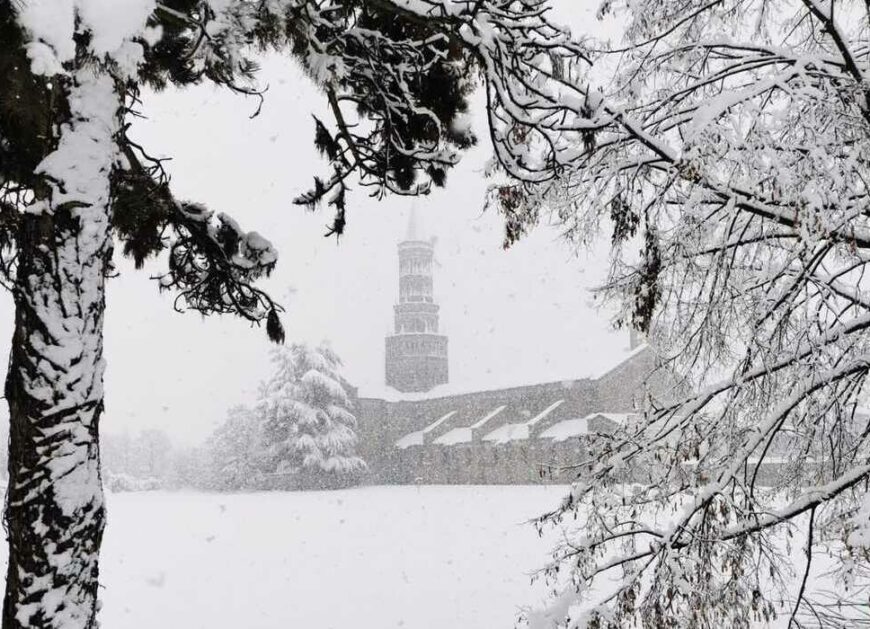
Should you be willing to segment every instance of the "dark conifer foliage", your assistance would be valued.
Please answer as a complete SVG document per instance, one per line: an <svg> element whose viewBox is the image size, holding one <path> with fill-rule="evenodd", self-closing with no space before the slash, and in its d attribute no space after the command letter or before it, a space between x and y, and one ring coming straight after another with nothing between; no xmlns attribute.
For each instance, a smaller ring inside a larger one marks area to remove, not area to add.
<svg viewBox="0 0 870 629"><path fill-rule="evenodd" d="M61 86L56 84L62 77L51 83L29 71L30 65L25 52L23 35L15 21L12 4L7 0L0 0L0 89L0 166L0 183L3 187L2 202L13 203L7 191L13 187L8 182L17 182L15 188L34 186L34 171L53 139L48 130L55 121L52 117L52 107L65 109L62 101L56 102ZM58 115L66 119L68 112L62 110Z"/></svg>
<svg viewBox="0 0 870 629"><path fill-rule="evenodd" d="M218 216L201 206L174 199L162 162L123 134L118 141L126 162L112 174L113 227L125 253L140 269L147 258L169 248L169 269L158 278L162 289L174 289L178 292L177 309L191 308L205 314L217 313L234 314L256 323L269 318L267 329L270 338L278 342L284 336L277 313L282 309L268 295L253 284L258 278L272 272L278 255L259 234L245 232L230 217ZM30 72L21 32L15 21L12 3L0 0L0 38L4 43L0 64L0 152L0 273L5 284L12 285L15 273L15 247L20 211L45 185L34 171L57 139L50 129L68 117L62 75L48 80ZM210 78L232 85L234 74L214 65L197 72L188 52L196 44L187 21L182 29L176 18L160 21L165 35L155 47L147 47L142 81L159 88L171 83L181 85ZM127 84L128 110L133 113L138 102L138 85ZM176 3L179 9L194 10L198 3ZM242 76L251 74L252 66L239 71Z"/></svg>
<svg viewBox="0 0 870 629"><path fill-rule="evenodd" d="M162 29L162 37L152 45L142 40L146 58L139 71L140 84L158 89L210 81L246 95L263 98L251 85L258 66L251 57L258 49L288 47L324 91L333 115L332 129L315 118L314 144L330 162L331 173L294 201L313 208L324 201L335 213L325 235L341 236L347 223L346 191L349 178L356 174L372 194L426 194L432 185L444 186L448 169L458 162L458 151L472 146L477 140L462 120L473 81L472 61L460 45L426 23L364 1L337 2L328 13L319 13L311 3L290 3L283 18L264 10L244 41L247 52L238 55L238 44L209 34L208 25L216 17L208 3L176 0L162 3L150 21ZM125 135L119 141L126 163L113 174L113 227L124 252L140 269L147 258L169 249L169 269L160 279L160 287L178 290L177 307L209 312L234 313L257 323L272 313L270 338L280 339L279 306L253 284L257 278L273 270L275 253L245 257L253 251L243 230L206 209L175 200L162 162ZM63 113L63 77L55 77L55 85L31 73L10 1L0 2L0 33L4 42L11 42L0 57L0 82L11 87L0 94L0 231L0 243L8 260L14 247L15 207L23 207L39 184L33 172L50 147L51 135L42 132ZM126 85L128 112L139 115L139 84Z"/></svg>
<svg viewBox="0 0 870 629"><path fill-rule="evenodd" d="M312 188L295 201L313 208L326 197L337 213L329 234L341 235L345 225L344 193L348 177L356 171L363 186L371 188L372 197L389 192L402 195L426 194L432 186L445 186L447 170L458 162L457 151L473 146L477 139L461 119L468 109L467 97L474 86L473 60L458 43L434 27L399 12L381 10L377 3L353 1L338 3L330 21L319 17L314 29L304 19L290 20L288 33L291 45L312 78L325 90L334 120L335 130L331 133L321 120L315 119L315 145L329 161L333 171L328 180L317 178Z"/></svg>

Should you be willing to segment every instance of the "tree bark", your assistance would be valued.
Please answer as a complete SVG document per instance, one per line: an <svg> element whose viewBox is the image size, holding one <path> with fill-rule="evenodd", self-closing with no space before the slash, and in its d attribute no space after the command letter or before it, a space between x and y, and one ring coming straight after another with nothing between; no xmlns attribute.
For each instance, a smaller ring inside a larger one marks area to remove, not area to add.
<svg viewBox="0 0 870 629"><path fill-rule="evenodd" d="M109 182L114 155L111 140L117 131L117 99L111 79L93 69L77 72L68 96L71 107L70 121L60 126L59 142L41 166L50 182L49 190L22 215L18 244L18 265L14 292L16 315L10 362L5 387L10 412L9 479L5 516L9 546L9 561L2 619L2 629L92 629L96 627L98 562L105 516L99 457L98 426L103 407L103 322L106 275L111 253ZM65 167L69 177L57 179ZM106 106L105 96L114 99Z"/></svg>

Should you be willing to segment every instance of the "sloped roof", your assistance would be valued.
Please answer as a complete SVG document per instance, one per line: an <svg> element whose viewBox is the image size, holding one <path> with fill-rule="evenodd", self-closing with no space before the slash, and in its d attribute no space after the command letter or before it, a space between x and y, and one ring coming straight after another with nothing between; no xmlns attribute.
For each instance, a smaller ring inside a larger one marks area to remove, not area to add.
<svg viewBox="0 0 870 629"><path fill-rule="evenodd" d="M404 449L411 446L418 445L422 446L424 443L424 438L423 431L419 430L408 434L396 441L395 446L401 449Z"/></svg>
<svg viewBox="0 0 870 629"><path fill-rule="evenodd" d="M451 430L433 441L435 444L444 445L454 445L460 443L472 442L472 429L469 427L459 427Z"/></svg>
<svg viewBox="0 0 870 629"><path fill-rule="evenodd" d="M421 430L410 433L402 437L395 443L396 447L403 449L415 445L423 445L425 442L425 436L433 431L458 412L454 410L445 414Z"/></svg>
<svg viewBox="0 0 870 629"><path fill-rule="evenodd" d="M390 402L411 402L477 394L491 393L506 390L558 386L564 389L570 389L583 383L600 379L641 354L649 347L645 343L627 351L615 352L595 364L586 363L586 369L563 379L550 378L542 382L533 383L506 381L480 387L467 382L451 382L436 386L427 392L403 393L385 385L376 387L362 386L359 392L360 398L380 399Z"/></svg>
<svg viewBox="0 0 870 629"><path fill-rule="evenodd" d="M600 412L593 412L586 416L587 421L596 417L603 417L617 423L623 423L629 418L638 414L635 413L622 413Z"/></svg>
<svg viewBox="0 0 870 629"><path fill-rule="evenodd" d="M539 423L549 415L553 411L563 404L564 399L559 399L550 405L526 423L527 426L532 427Z"/></svg>
<svg viewBox="0 0 870 629"><path fill-rule="evenodd" d="M481 439L496 443L505 443L517 440L528 439L530 433L528 423L508 423L497 428L486 435Z"/></svg>
<svg viewBox="0 0 870 629"><path fill-rule="evenodd" d="M550 427L538 436L542 439L551 439L554 441L563 441L570 438L588 434L588 422L586 417L564 420Z"/></svg>
<svg viewBox="0 0 870 629"><path fill-rule="evenodd" d="M492 431L483 437L483 440L498 443L505 443L510 441L528 439L531 434L531 428L540 422L563 403L564 399L559 399L548 406L542 411L526 422L512 423L505 424Z"/></svg>
<svg viewBox="0 0 870 629"><path fill-rule="evenodd" d="M506 408L506 404L497 407L472 425L454 428L435 440L434 443L441 445L453 445L459 443L464 443L472 441L473 437L473 431L480 428Z"/></svg>
<svg viewBox="0 0 870 629"><path fill-rule="evenodd" d="M633 414L627 413L594 412L582 418L575 418L564 420L553 425L539 435L539 438L546 439L551 439L554 441L563 441L570 438L582 436L590 434L589 427L589 422L597 417L603 417L615 423L622 423Z"/></svg>

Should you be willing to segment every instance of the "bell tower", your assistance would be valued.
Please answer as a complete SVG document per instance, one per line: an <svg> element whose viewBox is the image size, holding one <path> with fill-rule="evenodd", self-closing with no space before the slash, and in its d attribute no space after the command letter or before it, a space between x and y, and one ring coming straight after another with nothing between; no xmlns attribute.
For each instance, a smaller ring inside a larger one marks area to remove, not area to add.
<svg viewBox="0 0 870 629"><path fill-rule="evenodd" d="M447 337L439 333L439 307L433 296L434 239L423 239L416 208L412 206L405 238L398 245L399 273L399 301L394 306L394 333L386 337L385 379L387 385L401 392L425 392L440 384L448 383L448 368Z"/></svg>

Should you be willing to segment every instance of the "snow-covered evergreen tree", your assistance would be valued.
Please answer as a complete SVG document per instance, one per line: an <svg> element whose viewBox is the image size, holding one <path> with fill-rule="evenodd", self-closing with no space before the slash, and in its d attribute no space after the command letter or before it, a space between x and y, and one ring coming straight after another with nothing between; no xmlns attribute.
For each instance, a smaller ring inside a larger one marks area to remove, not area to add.
<svg viewBox="0 0 870 629"><path fill-rule="evenodd" d="M348 480L350 475L363 469L366 465L356 454L356 418L352 415L347 383L339 372L341 362L333 350L324 344L314 348L300 343L274 349L272 359L276 369L271 379L263 385L257 410L261 421L270 471L289 475L295 485L331 486Z"/></svg>
<svg viewBox="0 0 870 629"><path fill-rule="evenodd" d="M227 419L218 427L210 438L207 445L207 454L209 461L209 484L212 488L220 490L246 490L260 487L263 479L262 466L262 444L260 423L250 408L243 406L236 406L228 410Z"/></svg>

